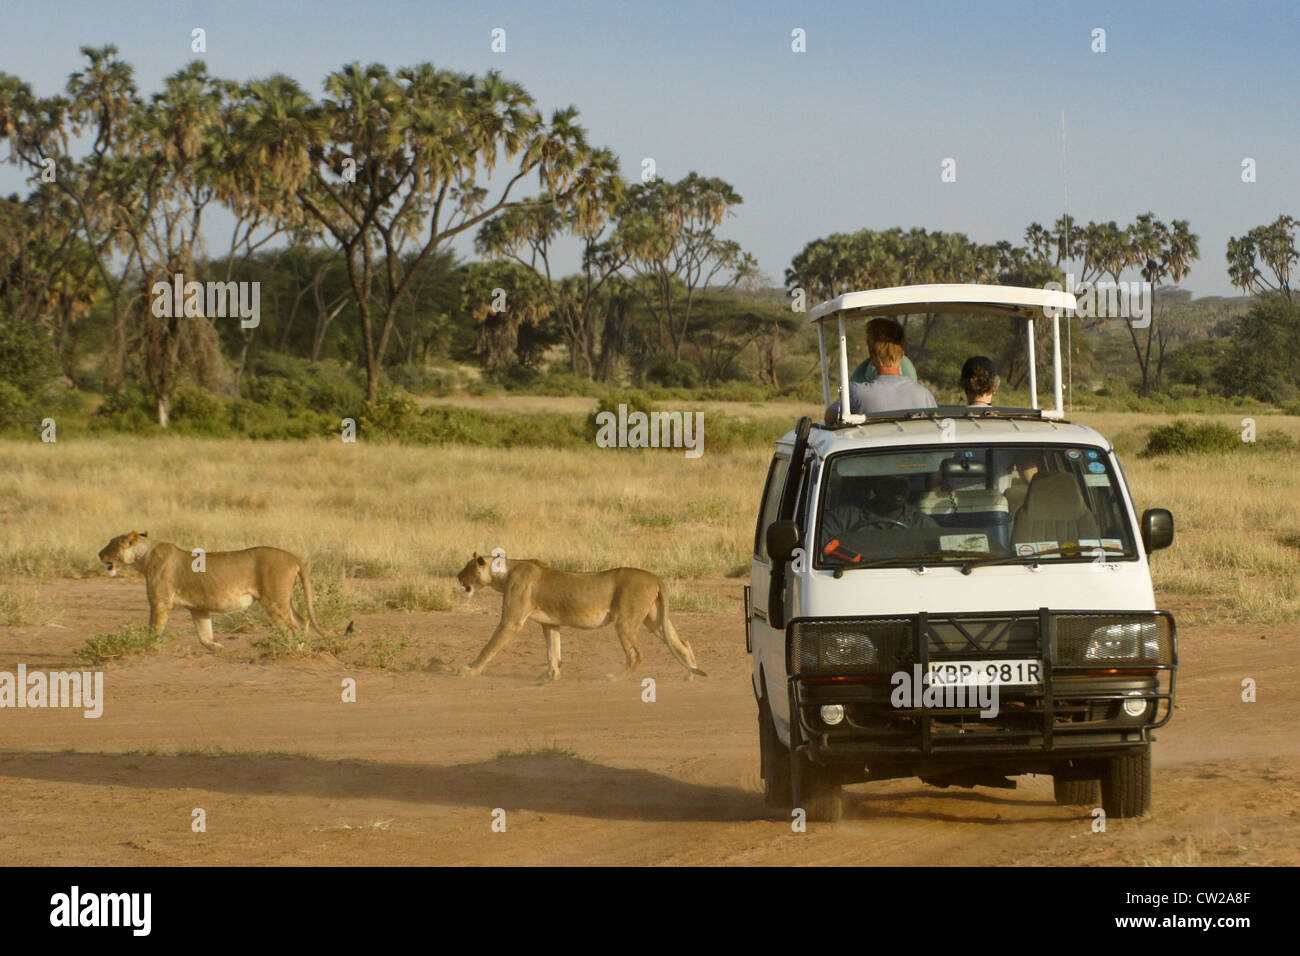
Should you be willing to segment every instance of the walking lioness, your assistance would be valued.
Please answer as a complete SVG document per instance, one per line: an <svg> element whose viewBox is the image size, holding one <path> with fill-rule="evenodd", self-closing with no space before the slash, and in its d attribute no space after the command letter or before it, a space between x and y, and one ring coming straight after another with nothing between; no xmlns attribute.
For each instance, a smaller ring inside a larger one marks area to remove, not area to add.
<svg viewBox="0 0 1300 956"><path fill-rule="evenodd" d="M676 659L687 669L689 675L707 676L697 666L691 646L680 638L668 617L665 589L661 580L652 573L636 568L624 567L597 572L578 573L553 570L538 561L483 557L476 553L457 576L467 595L488 586L504 593L500 623L474 662L461 672L469 676L478 676L492 658L531 618L540 624L547 642L548 679L558 679L561 664L559 627L594 629L613 623L626 656L628 666L616 679L626 678L643 659L636 642L643 623L659 634Z"/></svg>
<svg viewBox="0 0 1300 956"><path fill-rule="evenodd" d="M190 610L200 643L211 650L220 650L224 646L213 639L211 614L241 611L259 600L276 626L286 630L300 628L307 634L307 620L319 631L323 630L314 617L312 588L305 566L294 554L272 547L257 547L231 552L208 552L202 555L202 570L195 570L196 556L170 543L150 541L146 532L132 532L114 537L97 555L113 577L120 566L132 566L144 576L150 608L150 627L161 633L175 604ZM299 618L290 603L295 577L302 581L308 620Z"/></svg>

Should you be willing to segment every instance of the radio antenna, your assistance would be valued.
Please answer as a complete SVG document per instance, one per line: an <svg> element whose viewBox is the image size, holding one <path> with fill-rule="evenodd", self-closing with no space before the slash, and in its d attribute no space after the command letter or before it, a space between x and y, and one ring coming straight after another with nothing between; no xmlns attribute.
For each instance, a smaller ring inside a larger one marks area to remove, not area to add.
<svg viewBox="0 0 1300 956"><path fill-rule="evenodd" d="M1063 201L1063 219L1066 231L1065 241L1066 249L1071 249L1069 232L1070 228L1070 221L1068 213L1068 167L1066 143L1066 115L1064 110L1061 110L1061 134L1064 200ZM1068 392L1068 408L1072 414L1073 396L1072 361L1073 356L1072 343L1072 317L1067 314L1067 370Z"/></svg>

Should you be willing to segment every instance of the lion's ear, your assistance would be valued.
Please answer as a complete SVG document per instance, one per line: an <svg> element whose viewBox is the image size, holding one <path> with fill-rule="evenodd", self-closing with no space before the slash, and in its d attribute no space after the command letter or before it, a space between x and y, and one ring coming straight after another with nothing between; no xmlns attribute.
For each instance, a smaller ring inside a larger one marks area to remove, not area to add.
<svg viewBox="0 0 1300 956"><path fill-rule="evenodd" d="M127 540L127 544L131 545L137 542L140 536L138 532L132 531Z"/></svg>
<svg viewBox="0 0 1300 956"><path fill-rule="evenodd" d="M475 558L476 562L479 566L483 566L487 563L484 557L476 555Z"/></svg>
<svg viewBox="0 0 1300 956"><path fill-rule="evenodd" d="M472 556L474 560L477 560L479 556L477 551L474 551Z"/></svg>
<svg viewBox="0 0 1300 956"><path fill-rule="evenodd" d="M148 535L147 531L145 532L140 532L140 537L148 537Z"/></svg>

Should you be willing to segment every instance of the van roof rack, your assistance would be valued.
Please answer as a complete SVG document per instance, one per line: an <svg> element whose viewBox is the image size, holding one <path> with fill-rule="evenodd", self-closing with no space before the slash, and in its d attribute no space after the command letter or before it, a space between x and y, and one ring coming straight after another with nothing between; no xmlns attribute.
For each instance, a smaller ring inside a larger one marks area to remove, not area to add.
<svg viewBox="0 0 1300 956"><path fill-rule="evenodd" d="M1027 331L1028 371L1031 411L1039 412L1034 331L1034 318L1051 317L1053 333L1054 408L1041 410L1041 418L1064 419L1059 320L1061 313L1072 314L1077 306L1074 294L1049 287L1042 289L980 284L929 284L850 292L820 304L811 309L809 321L817 325L825 405L831 405L830 370L827 361L825 330L828 320L834 317L837 323L839 344L838 357L840 413L840 424L862 424L868 416L851 413L849 394L849 370L844 322L845 317L867 319L878 316L920 314L963 314L1024 318Z"/></svg>
<svg viewBox="0 0 1300 956"><path fill-rule="evenodd" d="M945 419L1055 421L1068 424L1068 420L1051 415L1051 410L1032 408L993 406L940 406L929 408L906 409L869 413L853 417L863 419L856 422L814 423L813 427L828 430L837 430L867 424L922 420L941 421Z"/></svg>

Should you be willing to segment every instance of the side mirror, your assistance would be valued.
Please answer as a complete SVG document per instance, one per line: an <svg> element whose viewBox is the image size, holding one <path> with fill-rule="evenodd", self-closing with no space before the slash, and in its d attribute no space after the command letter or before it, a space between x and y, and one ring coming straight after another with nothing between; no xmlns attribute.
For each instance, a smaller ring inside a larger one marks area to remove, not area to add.
<svg viewBox="0 0 1300 956"><path fill-rule="evenodd" d="M798 525L793 521L776 521L769 525L766 534L766 546L768 555L775 561L782 562L790 560L794 551L800 545L800 537Z"/></svg>
<svg viewBox="0 0 1300 956"><path fill-rule="evenodd" d="M1161 508L1146 509L1142 514L1140 523L1142 540L1147 554L1167 547L1173 542L1174 532L1173 516L1169 510Z"/></svg>

